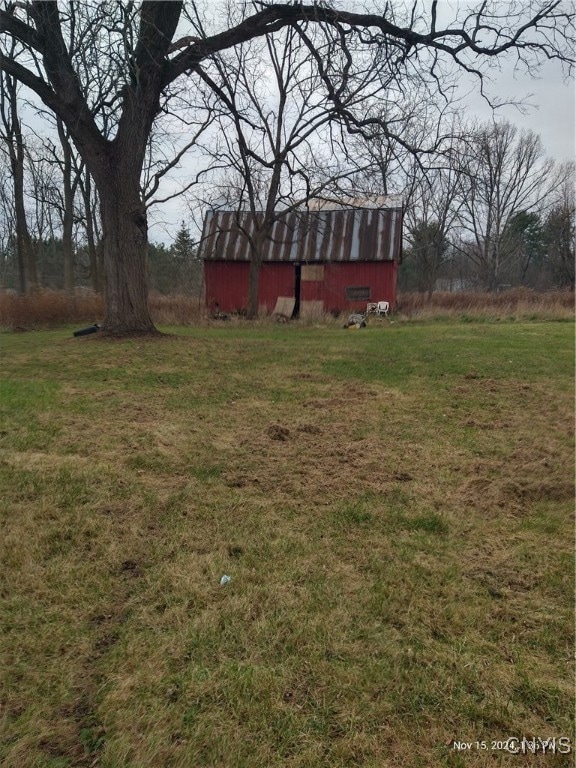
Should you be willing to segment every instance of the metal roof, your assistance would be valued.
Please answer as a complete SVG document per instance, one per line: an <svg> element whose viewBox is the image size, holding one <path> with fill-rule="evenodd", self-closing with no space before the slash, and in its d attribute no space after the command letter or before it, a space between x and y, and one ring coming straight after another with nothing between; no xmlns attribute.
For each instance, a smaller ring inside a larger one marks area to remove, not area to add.
<svg viewBox="0 0 576 768"><path fill-rule="evenodd" d="M336 210L294 211L280 216L273 225L271 234L264 244L262 260L269 262L286 262L391 261L400 259L402 236L402 209L353 208ZM264 213L221 211L209 211L205 219L199 256L205 260L250 261L251 240Z"/></svg>

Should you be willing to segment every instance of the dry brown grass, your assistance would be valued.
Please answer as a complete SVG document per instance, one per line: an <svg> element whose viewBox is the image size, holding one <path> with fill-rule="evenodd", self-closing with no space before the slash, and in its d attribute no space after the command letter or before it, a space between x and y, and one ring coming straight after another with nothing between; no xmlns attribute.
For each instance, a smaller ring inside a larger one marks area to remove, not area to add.
<svg viewBox="0 0 576 768"><path fill-rule="evenodd" d="M437 292L430 297L423 293L403 293L399 295L396 311L400 316L423 319L441 316L455 318L464 316L464 318L507 318L512 316L519 319L539 318L544 319L570 319L574 317L574 293L569 291L559 291L537 292L528 288L516 288L498 293L464 292L459 293Z"/></svg>
<svg viewBox="0 0 576 768"><path fill-rule="evenodd" d="M0 291L0 327L13 330L27 330L51 328L74 323L81 324L101 322L104 314L104 303L102 297L88 290L77 290L73 296L63 291L42 290L30 295L24 296ZM150 296L150 307L155 324L183 326L202 322L205 317L205 310L201 299L179 295L167 296L154 292Z"/></svg>
<svg viewBox="0 0 576 768"><path fill-rule="evenodd" d="M396 319L423 319L447 318L474 319L570 319L574 317L574 294L567 291L553 291L542 293L523 288L519 288L497 294L479 293L435 293L429 301L425 294L405 293L399 296L395 315ZM72 296L62 291L43 290L27 297L0 291L0 328L22 330L49 328L71 323L84 324L102 321L104 309L102 297L87 290L79 290ZM150 296L150 307L154 322L160 325L184 326L207 324L209 318L201 298L178 295L167 296L153 292ZM342 319L325 314L299 320L301 326L319 325L336 326L342 323ZM259 323L279 322L262 311ZM244 324L243 319L231 317L230 322Z"/></svg>
<svg viewBox="0 0 576 768"><path fill-rule="evenodd" d="M101 296L89 291L77 292L74 296L62 291L42 290L30 295L23 296L11 293L0 292L0 327L13 330L26 330L55 327L66 324L75 323L93 323L101 320L103 313L103 301Z"/></svg>
<svg viewBox="0 0 576 768"><path fill-rule="evenodd" d="M198 324L204 322L206 318L206 309L202 298L190 297L183 295L174 295L168 296L153 292L150 296L150 307L152 316L155 323L162 325L182 326Z"/></svg>

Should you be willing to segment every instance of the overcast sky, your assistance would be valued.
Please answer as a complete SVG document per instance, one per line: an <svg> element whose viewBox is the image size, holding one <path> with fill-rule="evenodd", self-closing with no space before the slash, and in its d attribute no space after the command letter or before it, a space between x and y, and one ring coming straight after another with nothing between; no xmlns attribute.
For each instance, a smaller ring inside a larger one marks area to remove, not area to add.
<svg viewBox="0 0 576 768"><path fill-rule="evenodd" d="M493 75L494 81L489 87L490 93L501 98L512 98L526 100L525 115L514 106L501 107L495 112L496 119L506 119L522 128L529 129L540 135L546 154L560 162L574 160L576 148L575 123L575 84L573 78L569 83L564 80L560 66L554 63L548 63L543 68L538 78L516 77L510 72L504 71ZM492 120L492 112L482 99L468 98L469 108L483 120Z"/></svg>
<svg viewBox="0 0 576 768"><path fill-rule="evenodd" d="M560 162L574 160L576 147L575 128L575 86L573 77L569 83L564 79L561 65L555 61L549 61L529 73L515 72L513 58L503 60L501 71L493 70L487 72L493 81L487 84L487 91L496 98L512 100L526 100L526 113L522 114L517 108L511 106L498 109L496 119L506 119L522 128L530 129L540 135L546 153ZM440 0L438 7L438 26L450 27L456 15L461 15L465 5L461 0ZM479 98L468 98L470 113L476 113L483 121L492 119L491 109ZM509 6L503 1L500 5L502 12ZM564 0L567 7L573 6L572 0ZM471 81L468 85L477 88L477 82ZM424 0L423 5L429 6L429 0ZM468 3L475 8L480 3Z"/></svg>

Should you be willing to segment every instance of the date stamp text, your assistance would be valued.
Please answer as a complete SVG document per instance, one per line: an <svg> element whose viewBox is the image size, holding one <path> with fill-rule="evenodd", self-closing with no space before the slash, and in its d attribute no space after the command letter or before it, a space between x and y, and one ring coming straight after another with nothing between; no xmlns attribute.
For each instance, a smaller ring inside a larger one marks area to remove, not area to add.
<svg viewBox="0 0 576 768"><path fill-rule="evenodd" d="M519 755L532 754L570 754L572 750L572 743L570 738L565 736L543 737L534 736L524 737L511 736L501 739L492 739L468 741L456 739L449 743L452 749L460 752L473 751L501 751Z"/></svg>

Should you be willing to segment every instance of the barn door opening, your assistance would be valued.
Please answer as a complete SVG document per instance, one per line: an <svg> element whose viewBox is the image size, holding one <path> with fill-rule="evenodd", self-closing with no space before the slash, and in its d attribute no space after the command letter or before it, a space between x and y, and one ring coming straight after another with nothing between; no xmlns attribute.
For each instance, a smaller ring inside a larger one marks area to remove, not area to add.
<svg viewBox="0 0 576 768"><path fill-rule="evenodd" d="M295 264L295 283L294 292L295 302L293 311L292 316L294 318L299 316L300 308L300 302L301 280L301 264L297 263L299 264Z"/></svg>

